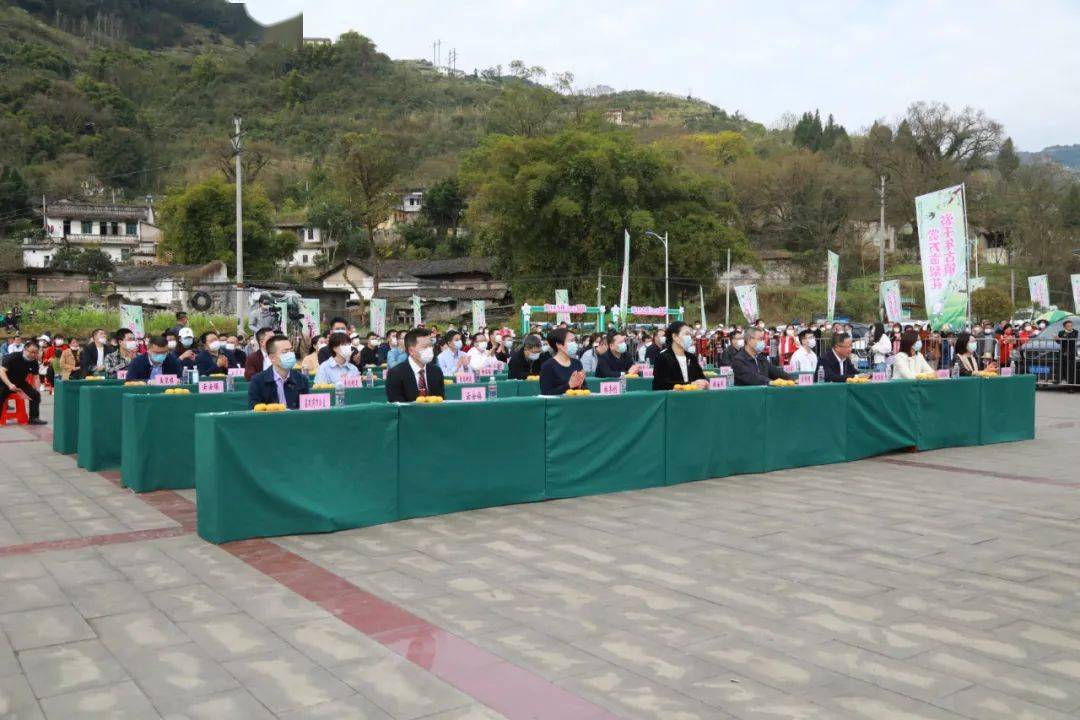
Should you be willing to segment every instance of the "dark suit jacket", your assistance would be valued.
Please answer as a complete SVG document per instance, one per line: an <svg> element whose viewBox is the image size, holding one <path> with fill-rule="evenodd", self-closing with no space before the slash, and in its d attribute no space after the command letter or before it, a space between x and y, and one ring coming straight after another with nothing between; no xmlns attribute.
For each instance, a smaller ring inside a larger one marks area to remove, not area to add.
<svg viewBox="0 0 1080 720"><path fill-rule="evenodd" d="M820 357L819 366L824 369L824 380L827 382L845 382L847 377L855 377L858 373L849 356L845 361L842 368L838 359L832 350L828 350Z"/></svg>
<svg viewBox="0 0 1080 720"><path fill-rule="evenodd" d="M681 369L673 350L666 349L657 355L652 388L654 390L672 390L676 384L683 384L706 378L697 358L695 353L686 353L687 361L687 373L688 379L684 381Z"/></svg>
<svg viewBox="0 0 1080 720"><path fill-rule="evenodd" d="M767 385L771 379L791 379L789 375L779 368L772 364L764 353L752 357L744 350L736 354L732 359L731 366L736 386L744 386Z"/></svg>
<svg viewBox="0 0 1080 720"><path fill-rule="evenodd" d="M150 377L152 366L148 353L142 353L133 358L127 369L127 374L126 379L132 381L137 380L148 381ZM171 353L166 353L166 357L162 363L162 374L179 376L181 373L181 368L179 363L175 356Z"/></svg>
<svg viewBox="0 0 1080 720"><path fill-rule="evenodd" d="M81 349L80 364L83 376L94 375L93 369L97 360L97 349L95 343L91 342L86 346ZM104 353L102 360L102 364L104 364L104 355L108 355L110 351L116 350L105 344L103 347Z"/></svg>
<svg viewBox="0 0 1080 720"><path fill-rule="evenodd" d="M414 402L419 394L411 363L407 360L398 364L389 370L385 385L388 402ZM428 395L444 397L444 376L436 361L433 361L425 366Z"/></svg>
<svg viewBox="0 0 1080 720"><path fill-rule="evenodd" d="M540 357L534 362L525 357L524 347L512 353L509 358L508 365L508 379L515 380L524 380L530 375L539 375L541 367L546 360L551 357L549 352L541 352Z"/></svg>
<svg viewBox="0 0 1080 720"><path fill-rule="evenodd" d="M263 366L264 356L261 349L250 354L246 359L244 366L244 378L249 381L257 374L263 371ZM271 402L277 402L275 400Z"/></svg>
<svg viewBox="0 0 1080 720"><path fill-rule="evenodd" d="M260 403L278 403L277 387L273 374L276 370L272 367L253 375L248 388L250 408ZM299 405L299 396L309 392L309 379L299 371L294 368L285 380L284 389L287 409L297 409Z"/></svg>
<svg viewBox="0 0 1080 720"><path fill-rule="evenodd" d="M628 352L624 353L617 359L610 350L597 358L597 366L594 375L601 378L618 378L623 373L628 372L635 364L632 355Z"/></svg>
<svg viewBox="0 0 1080 720"><path fill-rule="evenodd" d="M650 364L656 365L659 354L667 347L666 344L662 347L659 346L654 342L646 348L645 354L645 358Z"/></svg>
<svg viewBox="0 0 1080 720"><path fill-rule="evenodd" d="M234 367L232 352L222 349L219 354L226 358L227 363L226 368L220 368L217 364L217 359L204 349L197 354L196 359L196 364L200 377L207 376L216 373L225 373L229 367Z"/></svg>

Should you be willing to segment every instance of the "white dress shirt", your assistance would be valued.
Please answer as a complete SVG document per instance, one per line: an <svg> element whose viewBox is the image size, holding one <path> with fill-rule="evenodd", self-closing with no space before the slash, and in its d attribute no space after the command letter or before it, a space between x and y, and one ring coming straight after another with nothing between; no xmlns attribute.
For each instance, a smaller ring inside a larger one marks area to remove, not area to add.
<svg viewBox="0 0 1080 720"><path fill-rule="evenodd" d="M678 363L680 367L684 383L688 383L688 362L686 354L678 355L680 354L675 354Z"/></svg>
<svg viewBox="0 0 1080 720"><path fill-rule="evenodd" d="M486 351L482 351L475 347L468 350L469 366L475 373L486 367L493 359Z"/></svg>
<svg viewBox="0 0 1080 720"><path fill-rule="evenodd" d="M421 379L421 374L425 372L425 367L427 366L420 365L411 357L409 357L408 363L413 372L415 381L418 389L420 388ZM425 384L426 392L430 394L430 387L427 387L427 379L425 374L422 379Z"/></svg>
<svg viewBox="0 0 1080 720"><path fill-rule="evenodd" d="M818 361L817 354L801 346L791 355L790 364L794 366L796 372L816 372Z"/></svg>

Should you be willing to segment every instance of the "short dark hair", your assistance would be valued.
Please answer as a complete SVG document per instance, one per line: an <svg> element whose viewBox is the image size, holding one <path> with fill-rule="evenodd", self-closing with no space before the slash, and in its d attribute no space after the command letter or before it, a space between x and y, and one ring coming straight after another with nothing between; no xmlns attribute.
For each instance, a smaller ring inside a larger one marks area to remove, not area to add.
<svg viewBox="0 0 1080 720"><path fill-rule="evenodd" d="M533 334L529 334L524 338L523 343L523 347L528 348L538 348L542 346L542 341L540 337Z"/></svg>
<svg viewBox="0 0 1080 720"><path fill-rule="evenodd" d="M553 354L558 352L558 345L566 343L566 337L573 332L567 328L561 327L557 327L551 331L547 337L547 342Z"/></svg>
<svg viewBox="0 0 1080 720"><path fill-rule="evenodd" d="M615 338L620 335L625 337L625 333L620 330L616 329L608 332L606 336L606 340L609 345L613 343Z"/></svg>
<svg viewBox="0 0 1080 720"><path fill-rule="evenodd" d="M274 334L275 331L272 328L266 327L257 330L255 335L256 343L262 345L262 339L268 334Z"/></svg>
<svg viewBox="0 0 1080 720"><path fill-rule="evenodd" d="M348 327L348 323L346 319L340 316L336 316L330 319L329 326L331 328L336 324L342 324Z"/></svg>
<svg viewBox="0 0 1080 720"><path fill-rule="evenodd" d="M206 345L207 339L208 336L213 335L218 336L217 332L213 330L207 330L200 335L199 340L201 344Z"/></svg>
<svg viewBox="0 0 1080 720"><path fill-rule="evenodd" d="M798 334L798 339L799 337L800 342L804 339L809 336L814 336L814 331L807 329L805 329Z"/></svg>
<svg viewBox="0 0 1080 720"><path fill-rule="evenodd" d="M189 316L188 315L185 311L177 311L175 314L175 319L178 320L185 319Z"/></svg>
<svg viewBox="0 0 1080 720"><path fill-rule="evenodd" d="M680 321L673 321L666 327L666 336L669 338L673 338L677 337L682 327L687 326L687 323Z"/></svg>
<svg viewBox="0 0 1080 720"><path fill-rule="evenodd" d="M904 354L913 355L913 345L919 340L919 336L917 332L913 330L907 330L902 333L899 348L899 352Z"/></svg>
<svg viewBox="0 0 1080 720"><path fill-rule="evenodd" d="M404 342L405 349L408 350L416 346L418 339L424 337L429 337L431 334L429 330L422 328L415 328L406 332Z"/></svg>
<svg viewBox="0 0 1080 720"><path fill-rule="evenodd" d="M28 339L23 345L24 350L29 347L38 348L40 347L39 343L33 339Z"/></svg>
<svg viewBox="0 0 1080 720"><path fill-rule="evenodd" d="M460 335L460 332L456 330L448 330L442 339L443 344L447 345L451 343L455 337Z"/></svg>
<svg viewBox="0 0 1080 720"><path fill-rule="evenodd" d="M101 332L105 332L104 328L95 328L91 331L90 335L91 339L96 333ZM20 337L17 334L16 337Z"/></svg>
<svg viewBox="0 0 1080 720"><path fill-rule="evenodd" d="M851 335L844 332L834 334L833 347L841 344L845 341L851 339Z"/></svg>
<svg viewBox="0 0 1080 720"><path fill-rule="evenodd" d="M280 341L287 341L289 340L287 336L280 334L275 334L266 342L266 350L268 355L274 353L276 344Z"/></svg>
<svg viewBox="0 0 1080 720"><path fill-rule="evenodd" d="M331 350L335 350L338 346L345 345L351 346L351 341L347 334L343 333L331 333L328 339L328 346Z"/></svg>
<svg viewBox="0 0 1080 720"><path fill-rule="evenodd" d="M487 334L482 331L478 331L472 335L470 339L475 342L475 340L479 337L484 336Z"/></svg>
<svg viewBox="0 0 1080 720"><path fill-rule="evenodd" d="M114 337L117 341L121 341L128 335L134 333L128 328L120 328L114 333Z"/></svg>
<svg viewBox="0 0 1080 720"><path fill-rule="evenodd" d="M374 332L369 332L366 336L367 339L371 339L373 337L378 337L378 334Z"/></svg>
<svg viewBox="0 0 1080 720"><path fill-rule="evenodd" d="M164 335L156 335L148 338L148 344L151 346L161 348L167 348L168 341L166 339Z"/></svg>

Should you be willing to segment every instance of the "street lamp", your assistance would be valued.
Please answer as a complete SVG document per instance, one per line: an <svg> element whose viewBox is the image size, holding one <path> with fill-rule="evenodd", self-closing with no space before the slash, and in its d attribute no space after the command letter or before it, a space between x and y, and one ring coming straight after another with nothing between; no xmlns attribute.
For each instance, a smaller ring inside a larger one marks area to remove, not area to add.
<svg viewBox="0 0 1080 720"><path fill-rule="evenodd" d="M656 233L650 230L645 232L645 235L653 237L663 243L665 255L665 325L669 324L669 312L670 308L669 293L669 245L667 231L662 237Z"/></svg>

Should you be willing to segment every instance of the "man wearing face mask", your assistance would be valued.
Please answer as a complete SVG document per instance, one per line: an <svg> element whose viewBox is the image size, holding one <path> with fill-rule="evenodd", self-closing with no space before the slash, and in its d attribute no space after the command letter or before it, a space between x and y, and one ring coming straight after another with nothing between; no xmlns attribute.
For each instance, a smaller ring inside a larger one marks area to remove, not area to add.
<svg viewBox="0 0 1080 720"><path fill-rule="evenodd" d="M435 396L444 397L444 375L435 361L430 332L425 329L416 328L406 333L404 339L405 350L408 354L408 360L397 365L388 372L386 386L385 384L388 402L414 402L419 396Z"/></svg>
<svg viewBox="0 0 1080 720"><path fill-rule="evenodd" d="M622 374L630 372L634 367L633 359L628 350L626 335L618 331L610 331L607 336L607 352L597 355L597 366L594 373L597 378L619 378Z"/></svg>
<svg viewBox="0 0 1080 720"><path fill-rule="evenodd" d="M733 331L731 343L722 351L719 361L720 367L730 367L735 356L742 351L745 345L745 341L744 334L742 330L737 329Z"/></svg>
<svg viewBox="0 0 1080 720"><path fill-rule="evenodd" d="M97 328L91 334L92 342L83 351L80 361L83 377L94 375L95 376L105 374L105 358L110 352L107 342L105 329Z"/></svg>
<svg viewBox="0 0 1080 720"><path fill-rule="evenodd" d="M369 367L377 366L381 364L378 358L378 352L379 338L377 334L373 332L368 332L365 343L359 352L359 366L362 371Z"/></svg>
<svg viewBox="0 0 1080 720"><path fill-rule="evenodd" d="M244 374L245 379L250 380L257 374L270 368L271 362L265 346L268 340L274 335L274 331L269 328L261 328L255 332L254 338L259 349L249 355L244 366L245 371Z"/></svg>
<svg viewBox="0 0 1080 720"><path fill-rule="evenodd" d="M189 327L182 327L178 332L179 347L174 352L180 365L181 369L192 369L196 367L198 351L195 341L194 331Z"/></svg>
<svg viewBox="0 0 1080 720"><path fill-rule="evenodd" d="M118 345L118 351L106 356L105 367L105 374L111 378L116 378L118 372L127 370L130 364L137 354L138 344L131 330L123 328L117 331L115 335Z"/></svg>
<svg viewBox="0 0 1080 720"><path fill-rule="evenodd" d="M754 386L767 385L772 379L792 379L789 375L771 363L768 358L764 331L758 327L752 327L748 332L747 342L743 350L735 355L731 365L736 386Z"/></svg>
<svg viewBox="0 0 1080 720"><path fill-rule="evenodd" d="M646 362L654 366L656 365L660 353L666 348L665 339L665 329L658 329L655 333L653 339L653 344L646 349L645 356Z"/></svg>
<svg viewBox="0 0 1080 720"><path fill-rule="evenodd" d="M794 366L796 373L815 373L818 365L818 357L816 353L816 349L817 341L812 330L806 329L798 334L799 346L791 356L790 363Z"/></svg>
<svg viewBox="0 0 1080 720"><path fill-rule="evenodd" d="M515 380L524 380L530 375L539 375L541 367L546 360L550 357L550 353L542 352L542 342L540 337L536 335L527 335L524 339L522 349L511 353L508 363L508 379Z"/></svg>
<svg viewBox="0 0 1080 720"><path fill-rule="evenodd" d="M240 341L238 336L234 334L226 337L224 348L227 353L231 354L229 365L230 368L243 368L246 361L246 353L242 350Z"/></svg>
<svg viewBox="0 0 1080 720"><path fill-rule="evenodd" d="M128 367L127 380L138 381L152 381L161 375L181 375L181 369L179 362L173 354L168 351L167 342L164 337L156 336L149 339L147 353L136 356Z"/></svg>
<svg viewBox="0 0 1080 720"><path fill-rule="evenodd" d="M28 401L29 425L45 425L45 421L39 419L39 413L41 396L38 390L27 382L27 377L38 373L39 365L39 348L35 341L29 340L16 352L8 352L0 365L0 401L6 404L9 394L21 393Z"/></svg>
<svg viewBox="0 0 1080 720"><path fill-rule="evenodd" d="M309 392L309 379L295 368L297 362L291 341L283 335L271 335L265 342L264 350L270 362L270 367L254 375L249 385L249 406L253 408L259 403L280 403L291 409L298 409L300 396Z"/></svg>
<svg viewBox="0 0 1080 720"><path fill-rule="evenodd" d="M219 336L214 331L207 331L200 337L200 343L203 349L198 354L196 358L196 365L201 378L216 373L226 373L231 364L232 358L230 352L224 348Z"/></svg>
<svg viewBox="0 0 1080 720"><path fill-rule="evenodd" d="M693 384L702 389L709 387L696 356L696 346L691 327L683 322L677 321L669 324L666 335L671 341L671 346L662 351L658 356L654 374L652 390L671 390L676 385Z"/></svg>
<svg viewBox="0 0 1080 720"><path fill-rule="evenodd" d="M445 336L444 348L438 356L438 365L444 376L454 377L457 373L466 369L468 365L468 356L462 352L463 342L460 332L450 329Z"/></svg>

